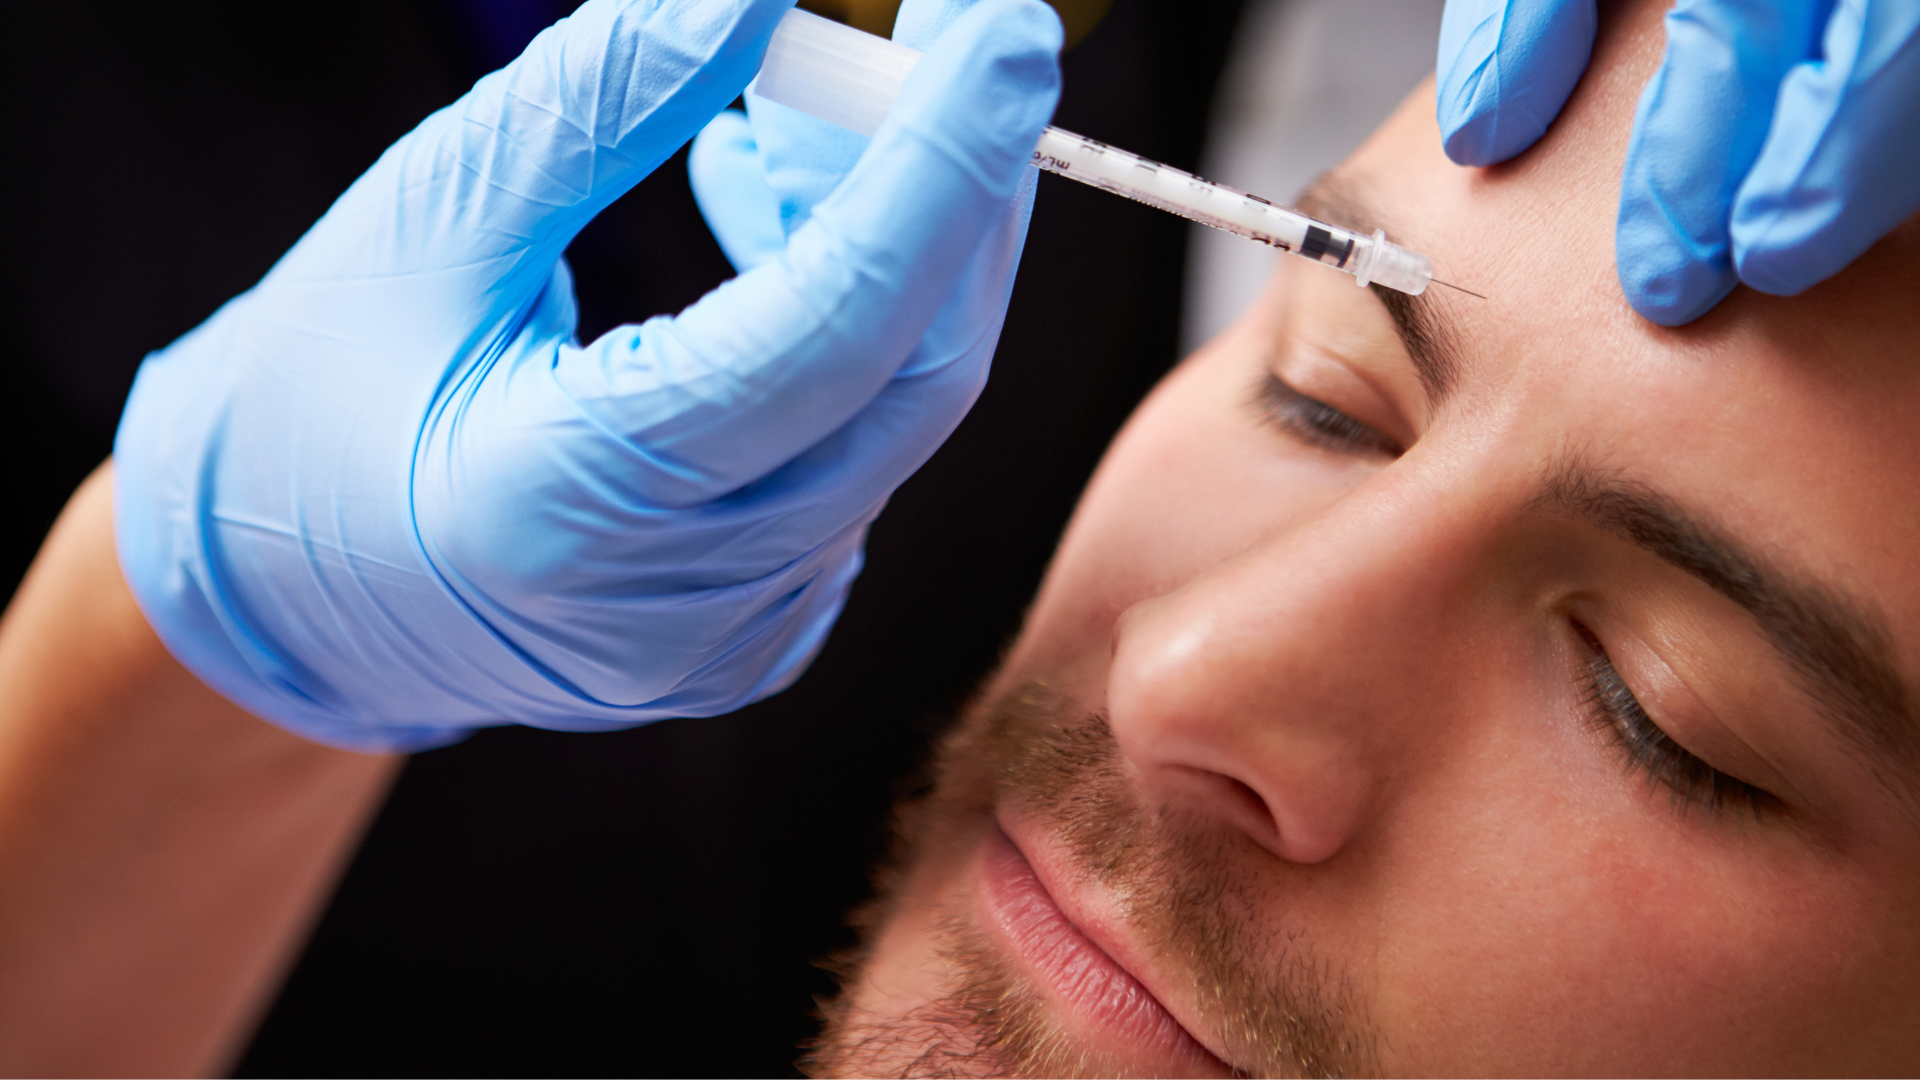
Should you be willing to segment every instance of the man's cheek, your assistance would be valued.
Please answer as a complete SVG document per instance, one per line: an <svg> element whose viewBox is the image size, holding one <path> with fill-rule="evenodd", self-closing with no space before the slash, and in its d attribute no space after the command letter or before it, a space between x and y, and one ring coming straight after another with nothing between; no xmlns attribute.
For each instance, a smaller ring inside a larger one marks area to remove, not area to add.
<svg viewBox="0 0 1920 1080"><path fill-rule="evenodd" d="M1177 519L1189 515L1193 497L1182 489L1187 481L1202 478L1208 473L1181 428L1183 371L1175 373L1143 403L1111 445L1076 508L1050 566L996 692L1039 678L1058 686L1070 669L1103 668L1115 621L1127 607L1177 585L1185 531ZM1095 688L1101 679L1097 670L1083 673Z"/></svg>
<svg viewBox="0 0 1920 1080"><path fill-rule="evenodd" d="M1395 1038L1396 1060L1427 1072L1741 1072L1764 1069L1831 1022L1834 1005L1859 992L1838 958L1860 954L1856 928L1875 925L1870 912L1850 911L1829 877L1775 853L1759 857L1729 841L1743 823L1675 816L1666 795L1614 774L1613 783L1627 785L1594 799L1566 799L1550 785L1516 783L1508 794L1427 807L1417 815L1452 827L1401 831L1382 922L1376 1021Z"/></svg>

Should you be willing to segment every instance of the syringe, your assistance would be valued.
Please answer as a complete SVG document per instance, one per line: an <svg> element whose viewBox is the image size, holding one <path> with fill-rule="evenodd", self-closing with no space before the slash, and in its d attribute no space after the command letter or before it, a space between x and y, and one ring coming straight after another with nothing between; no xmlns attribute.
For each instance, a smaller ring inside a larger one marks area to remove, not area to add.
<svg viewBox="0 0 1920 1080"><path fill-rule="evenodd" d="M1367 235L1322 222L1285 207L1049 125L1033 151L1033 165L1170 212L1341 269L1363 286L1373 282L1414 296L1423 293L1433 276L1429 258L1389 242L1381 229ZM761 69L750 90L757 95L870 137L877 130L920 54L912 49L795 8L786 14L774 33Z"/></svg>

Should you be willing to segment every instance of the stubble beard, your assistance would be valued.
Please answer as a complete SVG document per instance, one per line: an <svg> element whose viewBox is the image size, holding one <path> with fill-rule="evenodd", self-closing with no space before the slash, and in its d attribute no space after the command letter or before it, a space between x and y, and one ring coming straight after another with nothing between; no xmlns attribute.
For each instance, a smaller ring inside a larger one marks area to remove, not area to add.
<svg viewBox="0 0 1920 1080"><path fill-rule="evenodd" d="M1108 1076L1125 1074L1125 1064L1072 1039L1053 1021L1039 991L991 944L961 902L944 911L932 930L948 978L942 994L931 1003L894 1016L865 1015L854 1007L867 955L893 915L895 902L932 840L991 813L1003 799L1052 830L1077 865L1120 902L1127 921L1152 955L1173 957L1190 977L1236 1072L1246 1075L1343 1076L1376 1074L1382 1038L1367 1025L1364 1005L1340 969L1315 957L1304 930L1260 931L1267 908L1247 867L1270 856L1230 829L1139 805L1104 715L1081 710L1036 683L974 707L937 751L932 794L897 808L896 855L876 878L877 899L854 916L863 938L862 949L828 963L843 986L838 998L822 1005L824 1029L801 1063L810 1076Z"/></svg>

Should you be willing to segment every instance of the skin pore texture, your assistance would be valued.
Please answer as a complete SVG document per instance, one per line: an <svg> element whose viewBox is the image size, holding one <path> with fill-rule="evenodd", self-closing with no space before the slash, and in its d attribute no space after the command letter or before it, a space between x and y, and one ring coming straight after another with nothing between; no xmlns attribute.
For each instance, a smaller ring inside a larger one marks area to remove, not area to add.
<svg viewBox="0 0 1920 1080"><path fill-rule="evenodd" d="M1637 95L1659 59L1662 3L1607 6L1591 72L1547 138L1516 162L1485 171L1455 167L1442 156L1430 87L1420 89L1310 199L1324 217L1393 234L1485 301L1438 289L1410 302L1290 258L1241 322L1176 369L1135 414L1092 480L1009 659L938 753L934 794L903 811L903 845L809 1066L816 1075L1635 1074L1912 1074L1920 1056L1920 738L1910 694L1920 650L1920 443L1911 418L1920 410L1920 229L1911 221L1834 279L1794 299L1739 291L1694 325L1668 331L1633 315L1611 264L1619 171Z"/></svg>

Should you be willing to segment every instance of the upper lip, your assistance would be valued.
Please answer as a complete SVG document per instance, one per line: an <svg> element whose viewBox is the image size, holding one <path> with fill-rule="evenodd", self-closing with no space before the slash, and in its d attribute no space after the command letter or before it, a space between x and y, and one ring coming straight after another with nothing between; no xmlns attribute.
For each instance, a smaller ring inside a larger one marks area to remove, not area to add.
<svg viewBox="0 0 1920 1080"><path fill-rule="evenodd" d="M1145 949L1132 940L1118 914L1102 910L1099 901L1071 879L1072 857L1047 838L1037 824L1001 808L996 815L1001 830L1027 860L1040 882L1068 922L1143 987L1201 1049L1219 1061L1223 1069L1233 1069L1219 1041L1205 1036L1181 1003L1164 993L1160 984L1166 980L1166 972L1155 972Z"/></svg>

